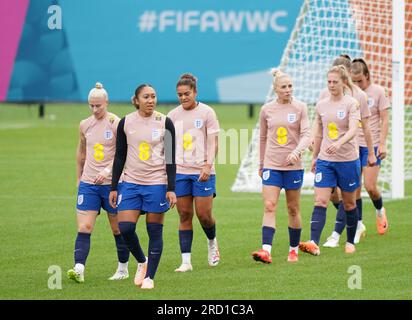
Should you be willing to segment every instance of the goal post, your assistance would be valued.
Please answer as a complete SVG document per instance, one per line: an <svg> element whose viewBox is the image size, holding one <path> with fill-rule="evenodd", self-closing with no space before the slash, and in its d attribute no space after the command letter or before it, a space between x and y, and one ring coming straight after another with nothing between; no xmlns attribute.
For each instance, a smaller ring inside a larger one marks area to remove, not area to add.
<svg viewBox="0 0 412 320"><path fill-rule="evenodd" d="M404 46L405 40L405 0L393 0L392 7L392 64L392 146L391 150L392 156L392 177L391 194L392 198L404 198L404 182L405 178L404 171L404 157L405 143L404 139L405 125L405 114L404 93L405 83L404 79L405 75L405 55L405 50Z"/></svg>
<svg viewBox="0 0 412 320"><path fill-rule="evenodd" d="M305 0L281 59L279 68L290 75L294 84L294 97L307 103L310 116L313 121L315 105L322 89L326 87L326 73L335 58L341 54L347 54L353 58L364 57L370 67L372 81L384 87L391 101L389 133L387 139L388 154L387 159L383 160L379 177L379 186L385 198L404 198L404 179L412 179L412 27L412 0ZM242 160L232 191L237 192L261 192L262 183L258 175L259 141L259 128L257 124L252 136L248 152ZM313 193L313 175L310 171L311 154L307 150L304 155L305 175L303 193ZM265 100L269 101L274 98L272 89Z"/></svg>

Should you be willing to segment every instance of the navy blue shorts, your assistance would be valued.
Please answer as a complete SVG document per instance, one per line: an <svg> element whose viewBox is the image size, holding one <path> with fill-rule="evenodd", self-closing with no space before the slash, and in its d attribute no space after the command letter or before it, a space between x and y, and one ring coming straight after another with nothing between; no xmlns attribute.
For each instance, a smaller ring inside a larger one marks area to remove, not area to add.
<svg viewBox="0 0 412 320"><path fill-rule="evenodd" d="M318 159L316 162L315 187L322 188L330 187L333 188L337 186L342 190L346 192L352 192L356 190L360 185L361 170L360 169L360 163L359 159L351 161L343 162L334 162Z"/></svg>
<svg viewBox="0 0 412 320"><path fill-rule="evenodd" d="M100 209L102 208L111 214L117 214L117 209L113 209L110 205L108 200L111 188L111 185L96 185L87 183L81 181L79 185L77 197L77 209L84 211L98 211L100 214Z"/></svg>
<svg viewBox="0 0 412 320"><path fill-rule="evenodd" d="M216 180L215 175L211 175L207 181L202 182L198 181L200 174L195 175L183 174L176 174L176 196L181 197L191 195L195 197L206 197L211 195L216 196Z"/></svg>
<svg viewBox="0 0 412 320"><path fill-rule="evenodd" d="M266 169L264 168L262 172L262 181L263 185L272 186L276 186L282 189L289 190L300 189L303 184L304 170L280 170Z"/></svg>
<svg viewBox="0 0 412 320"><path fill-rule="evenodd" d="M361 163L361 167L366 167L368 163L367 164L368 152L368 148L366 147L359 147L359 154ZM374 147L374 152L377 159L376 166L380 166L382 160L378 157L377 152L378 147Z"/></svg>
<svg viewBox="0 0 412 320"><path fill-rule="evenodd" d="M168 200L166 199L167 185L143 185L125 182L121 182L118 186L117 211L132 210L139 210L150 213L162 213L168 210L170 206Z"/></svg>

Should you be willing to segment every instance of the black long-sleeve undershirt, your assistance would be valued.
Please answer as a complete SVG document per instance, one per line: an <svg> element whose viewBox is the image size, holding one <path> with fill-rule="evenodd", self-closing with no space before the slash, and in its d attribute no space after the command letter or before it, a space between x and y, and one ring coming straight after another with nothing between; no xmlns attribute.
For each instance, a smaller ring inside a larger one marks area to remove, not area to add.
<svg viewBox="0 0 412 320"><path fill-rule="evenodd" d="M166 130L164 140L164 148L166 164L166 171L168 183L167 187L167 191L175 191L176 172L175 151L176 147L175 142L175 129L173 123L170 118L166 117L165 126ZM127 138L124 129L125 118L122 118L117 128L116 149L113 166L111 190L117 190L118 182L122 173L126 161L127 155Z"/></svg>

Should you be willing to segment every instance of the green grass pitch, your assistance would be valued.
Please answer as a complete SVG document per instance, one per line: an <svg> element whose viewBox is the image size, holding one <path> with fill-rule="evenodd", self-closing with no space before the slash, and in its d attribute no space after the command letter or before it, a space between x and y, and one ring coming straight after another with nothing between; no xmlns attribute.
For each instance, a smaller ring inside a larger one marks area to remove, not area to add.
<svg viewBox="0 0 412 320"><path fill-rule="evenodd" d="M226 299L412 299L412 196L412 183L406 183L406 200L385 202L390 226L386 236L379 236L376 231L373 206L369 200L364 200L364 219L368 234L357 247L357 252L350 256L343 253L343 235L340 248L334 249L321 248L321 256L315 257L301 253L297 264L292 265L286 262L288 247L287 217L284 196L281 197L277 215L277 228L273 248L273 264L265 265L253 261L250 253L260 247L261 235L262 203L260 194L231 193L230 189L238 169L237 164L217 165L217 197L214 204L214 212L217 222L217 232L221 253L221 262L215 269L207 265L207 247L206 238L196 219L192 254L193 272L178 274L173 271L180 263L178 240L178 215L175 209L166 214L164 232L164 251L155 280L155 289L148 292L135 287L132 282L136 266L132 258L128 269L132 278L118 282L107 281L118 266L114 240L105 213L98 218L91 240L91 250L87 261L84 285L73 283L66 278L66 271L73 266L73 249L76 233L76 167L75 160L79 121L89 115L87 105L60 104L46 106L46 119L38 119L37 108L2 104L0 108L0 190L1 212L0 299ZM257 121L258 111L253 119L248 118L245 106L217 106L216 109L222 129L252 129ZM313 196L303 196L301 201L303 226L302 239L307 241L310 231L309 221L313 205ZM49 266L58 266L62 271L62 289L48 289ZM361 289L350 289L347 284L353 274L348 272L351 266L359 266L361 271ZM326 224L321 240L322 244L333 229L335 210L330 205ZM143 247L147 252L147 236L144 220L140 220L137 228ZM109 110L121 116L133 111L131 106L111 105ZM157 108L162 112L170 111L171 105Z"/></svg>

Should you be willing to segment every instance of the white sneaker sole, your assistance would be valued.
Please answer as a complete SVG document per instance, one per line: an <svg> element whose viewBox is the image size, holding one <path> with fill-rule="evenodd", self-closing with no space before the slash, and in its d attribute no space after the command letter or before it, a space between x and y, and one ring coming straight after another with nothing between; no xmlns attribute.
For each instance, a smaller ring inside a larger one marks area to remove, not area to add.
<svg viewBox="0 0 412 320"><path fill-rule="evenodd" d="M326 242L327 243L323 244L323 247L331 248L335 248L339 247L339 244L330 243Z"/></svg>
<svg viewBox="0 0 412 320"><path fill-rule="evenodd" d="M183 272L192 271L193 269L192 265L190 264L182 264L180 267L174 270L176 272L181 272L181 273Z"/></svg>
<svg viewBox="0 0 412 320"><path fill-rule="evenodd" d="M113 281L120 280L128 279L129 277L128 273L127 275L114 275L107 280Z"/></svg>

